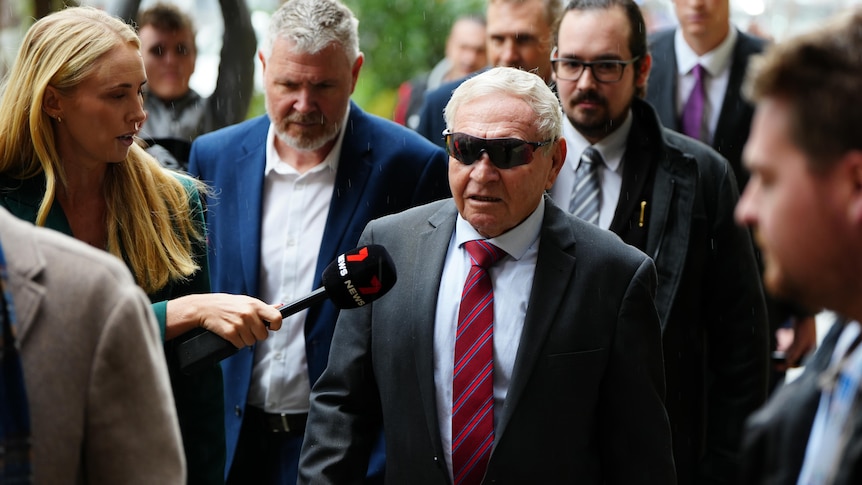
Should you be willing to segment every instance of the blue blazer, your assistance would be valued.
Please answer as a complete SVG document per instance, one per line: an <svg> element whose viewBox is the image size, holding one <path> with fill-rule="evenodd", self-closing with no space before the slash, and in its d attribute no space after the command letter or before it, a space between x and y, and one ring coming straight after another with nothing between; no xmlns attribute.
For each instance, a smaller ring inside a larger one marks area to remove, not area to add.
<svg viewBox="0 0 862 485"><path fill-rule="evenodd" d="M743 98L741 90L750 58L764 50L766 41L739 31L733 50L728 85L712 144L712 147L729 161L736 175L738 188L743 189L748 179L748 172L742 167L741 160L742 150L748 138L754 110L754 106ZM649 39L649 49L654 61L650 74L646 100L654 106L663 126L676 131L680 131L680 123L676 114L677 66L674 43L675 28L654 33Z"/></svg>
<svg viewBox="0 0 862 485"><path fill-rule="evenodd" d="M431 91L426 92L423 104L419 112L419 121L416 131L424 137L441 147L445 147L444 141L442 133L446 127L443 115L444 110L454 90L470 77L470 76L448 82Z"/></svg>
<svg viewBox="0 0 862 485"><path fill-rule="evenodd" d="M444 152L408 129L382 118L364 113L357 105L351 103L331 204L319 253L313 288L308 288L309 293L320 286L322 270L340 254L356 246L363 229L370 220L450 195L447 174L447 156ZM207 199L208 250L213 291L260 296L259 281L262 204L266 143L270 119L265 115L199 137L192 145L189 171L214 188L214 195ZM222 363L224 377L227 456L226 475L229 470L236 449L252 374L253 348L247 346ZM305 326L307 362L310 382L314 383L326 366L338 311L330 301L309 308Z"/></svg>

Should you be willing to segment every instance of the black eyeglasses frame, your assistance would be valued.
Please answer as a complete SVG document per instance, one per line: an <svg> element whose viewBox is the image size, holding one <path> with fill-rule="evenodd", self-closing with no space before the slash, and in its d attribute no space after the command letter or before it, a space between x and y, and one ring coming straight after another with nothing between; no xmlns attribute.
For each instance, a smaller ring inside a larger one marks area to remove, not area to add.
<svg viewBox="0 0 862 485"><path fill-rule="evenodd" d="M556 57L558 48L554 48L551 55L552 68L557 78L562 80L571 81L578 81L588 67L591 71L593 76L598 82L609 84L618 82L622 79L626 67L640 60L641 56L637 56L629 60L616 60L612 59L593 61L585 61L578 59ZM558 65L563 62L576 63L581 65L580 73L576 76L572 77L561 77L558 73ZM618 76L614 79L604 79L602 75L598 75L594 66L603 64L608 65L622 66L619 70Z"/></svg>

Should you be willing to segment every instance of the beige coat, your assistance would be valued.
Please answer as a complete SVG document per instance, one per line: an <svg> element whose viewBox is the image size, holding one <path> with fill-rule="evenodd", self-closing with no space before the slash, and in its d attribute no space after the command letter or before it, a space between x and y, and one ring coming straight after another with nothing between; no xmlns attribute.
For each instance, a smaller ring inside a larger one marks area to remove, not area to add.
<svg viewBox="0 0 862 485"><path fill-rule="evenodd" d="M9 272L10 287L15 310L31 419L34 484L180 484L185 482L185 465L178 423L158 329L145 294L135 285L127 268L114 257L52 230L32 227L0 208L0 237Z"/></svg>

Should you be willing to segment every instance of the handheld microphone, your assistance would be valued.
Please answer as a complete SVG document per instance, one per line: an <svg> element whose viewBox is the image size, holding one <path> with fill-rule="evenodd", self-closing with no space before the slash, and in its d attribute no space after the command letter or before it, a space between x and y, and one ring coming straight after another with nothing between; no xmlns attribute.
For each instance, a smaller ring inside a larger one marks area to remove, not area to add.
<svg viewBox="0 0 862 485"><path fill-rule="evenodd" d="M358 308L374 301L389 291L395 284L397 277L393 261L384 247L379 245L368 245L342 253L325 268L322 274L322 286L308 295L295 301L278 307L283 319L328 299L339 309ZM186 374L193 374L234 354L239 350L233 344L214 333L203 329L197 329L177 338L182 340L174 347L180 370Z"/></svg>

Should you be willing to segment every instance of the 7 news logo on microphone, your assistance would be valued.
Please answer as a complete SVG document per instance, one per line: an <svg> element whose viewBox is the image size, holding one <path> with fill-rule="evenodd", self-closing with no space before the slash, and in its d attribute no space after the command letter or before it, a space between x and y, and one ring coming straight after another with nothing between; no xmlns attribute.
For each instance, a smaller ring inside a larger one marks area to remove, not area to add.
<svg viewBox="0 0 862 485"><path fill-rule="evenodd" d="M377 299L394 286L396 279L394 264L384 247L377 245L367 245L347 251L336 258L335 264L330 264L324 271L322 278L327 291L335 304L340 308L353 308L363 306ZM339 285L333 284L337 281Z"/></svg>
<svg viewBox="0 0 862 485"><path fill-rule="evenodd" d="M363 306L367 303L360 295L376 295L382 289L382 285L377 275L372 275L367 287L355 287L349 275L350 273L347 266L348 262L355 263L364 262L369 256L368 246L362 248L355 254L342 254L338 256L337 261L339 273L342 278L345 278L344 283L346 288L358 307Z"/></svg>

